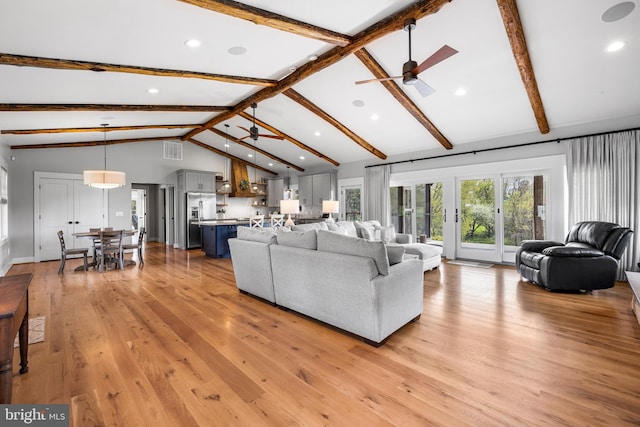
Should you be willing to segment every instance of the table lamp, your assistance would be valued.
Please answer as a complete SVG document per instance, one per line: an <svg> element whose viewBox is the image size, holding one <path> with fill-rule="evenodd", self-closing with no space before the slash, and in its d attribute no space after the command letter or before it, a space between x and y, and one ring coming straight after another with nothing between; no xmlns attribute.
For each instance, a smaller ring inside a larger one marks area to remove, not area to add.
<svg viewBox="0 0 640 427"><path fill-rule="evenodd" d="M332 218L331 214L334 213L338 213L339 211L339 203L338 201L330 200L326 200L322 202L322 212L327 214L328 212L329 216L325 221L329 223L333 223L336 221Z"/></svg>
<svg viewBox="0 0 640 427"><path fill-rule="evenodd" d="M294 200L288 199L290 200L280 200L280 212L283 214L287 214L287 219L284 226L291 227L295 225L291 218L291 214L296 214L299 210L299 200Z"/></svg>

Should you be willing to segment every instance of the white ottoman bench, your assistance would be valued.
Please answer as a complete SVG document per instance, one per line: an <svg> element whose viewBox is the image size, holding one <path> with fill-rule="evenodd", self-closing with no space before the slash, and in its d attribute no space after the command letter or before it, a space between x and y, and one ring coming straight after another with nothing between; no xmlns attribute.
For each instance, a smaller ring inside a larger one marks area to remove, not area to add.
<svg viewBox="0 0 640 427"><path fill-rule="evenodd" d="M439 246L422 243L406 243L397 245L405 248L405 254L416 255L423 263L423 272L425 272L437 268L441 263L441 258L443 251L443 247Z"/></svg>

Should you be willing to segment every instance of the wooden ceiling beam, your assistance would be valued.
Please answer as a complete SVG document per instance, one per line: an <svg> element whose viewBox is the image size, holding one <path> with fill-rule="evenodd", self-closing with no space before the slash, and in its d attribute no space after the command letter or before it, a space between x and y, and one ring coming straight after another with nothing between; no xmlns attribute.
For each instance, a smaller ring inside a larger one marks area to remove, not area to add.
<svg viewBox="0 0 640 427"><path fill-rule="evenodd" d="M522 25L517 7L516 0L497 0L511 48L533 111L539 129L542 134L546 134L550 131L545 111L540 94L532 64L530 58Z"/></svg>
<svg viewBox="0 0 640 427"><path fill-rule="evenodd" d="M69 70L79 70L101 72L117 72L167 77L190 78L213 80L228 83L253 85L269 87L275 85L275 81L273 80L239 76L233 76L199 72L134 66L82 61L26 56L0 53L0 65L7 65Z"/></svg>
<svg viewBox="0 0 640 427"><path fill-rule="evenodd" d="M105 140L65 143L41 144L19 145L12 145L10 149L30 149L53 148L68 148L87 147L109 145L121 144L125 143L144 142L166 140L176 140L176 136L165 136L163 137L135 138L112 140L103 141Z"/></svg>
<svg viewBox="0 0 640 427"><path fill-rule="evenodd" d="M349 44L351 40L349 36L326 29L265 10L235 1L229 0L181 0L179 1L223 14L252 22L256 24L266 26L297 35L322 41L331 44L341 46L345 46Z"/></svg>
<svg viewBox="0 0 640 427"><path fill-rule="evenodd" d="M415 18L416 20L435 13L444 5L452 0L421 0L413 3L398 12L383 19L353 36L350 44L346 46L337 46L321 55L314 61L303 64L286 77L278 81L276 85L264 88L233 106L230 111L221 113L203 124L200 128L195 129L184 135L183 139L190 138L199 133L238 114L242 111L250 107L253 102L257 103L277 95L290 88L300 81L336 63L370 43L393 31L402 30L404 21L408 18Z"/></svg>
<svg viewBox="0 0 640 427"><path fill-rule="evenodd" d="M281 158L261 149L256 146L250 144L232 136L225 133L215 128L211 128L210 131L222 137L251 150L255 150L256 152L299 171L303 173L304 169Z"/></svg>
<svg viewBox="0 0 640 427"><path fill-rule="evenodd" d="M453 147L449 141L437 128L407 95L395 81L381 81L381 83L402 106L446 149L452 149ZM355 52L355 56L368 68L375 77L379 79L384 78L389 78L390 76L365 48L363 48Z"/></svg>
<svg viewBox="0 0 640 427"><path fill-rule="evenodd" d="M299 93L292 89L287 89L283 94L307 109L333 126L366 150L383 160L387 158L386 154L385 154L370 144L323 110Z"/></svg>
<svg viewBox="0 0 640 427"><path fill-rule="evenodd" d="M50 111L54 112L58 111L62 111L66 112L71 111L160 111L183 112L220 112L229 111L231 107L223 106L189 105L135 105L113 104L27 104L5 103L0 105L0 112L19 112Z"/></svg>
<svg viewBox="0 0 640 427"><path fill-rule="evenodd" d="M40 129L8 130L4 130L0 131L0 134L11 134L18 135L39 134L62 133L98 132L124 131L135 130L160 129L195 128L201 126L196 124L183 124L179 125L154 125L132 126L106 127L76 128L62 128Z"/></svg>
<svg viewBox="0 0 640 427"><path fill-rule="evenodd" d="M278 173L265 168L256 164L257 163L252 163L238 157L229 154L223 151L209 145L201 142L194 139L187 139L187 141L207 150L211 151L217 154L239 162L271 174L274 175L278 175Z"/></svg>
<svg viewBox="0 0 640 427"><path fill-rule="evenodd" d="M289 135L262 121L256 118L255 119L256 124L269 131L273 133L282 137L300 148L332 164L336 167L340 165L337 161L319 152L313 148L301 142ZM238 114L253 123L254 117L247 113L243 111Z"/></svg>

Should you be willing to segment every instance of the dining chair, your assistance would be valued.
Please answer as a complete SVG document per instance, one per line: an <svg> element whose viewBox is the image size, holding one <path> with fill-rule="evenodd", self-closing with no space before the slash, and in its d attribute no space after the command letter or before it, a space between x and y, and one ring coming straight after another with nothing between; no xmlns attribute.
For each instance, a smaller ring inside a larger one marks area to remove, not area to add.
<svg viewBox="0 0 640 427"><path fill-rule="evenodd" d="M138 264L138 268L142 267L144 263L142 250L143 246L144 235L146 231L145 227L140 226L139 231L137 243L125 244L122 245L123 251L131 249L137 250Z"/></svg>
<svg viewBox="0 0 640 427"><path fill-rule="evenodd" d="M101 273L106 268L108 263L113 263L123 269L123 249L122 242L123 230L112 231L102 231L99 233L100 239L100 245L96 248L96 252L98 259L98 269Z"/></svg>
<svg viewBox="0 0 640 427"><path fill-rule="evenodd" d="M251 217L250 218L250 227L253 228L263 228L264 220L264 215L256 215Z"/></svg>
<svg viewBox="0 0 640 427"><path fill-rule="evenodd" d="M284 214L271 214L270 217L270 226L275 229L276 228L283 227L284 225Z"/></svg>
<svg viewBox="0 0 640 427"><path fill-rule="evenodd" d="M64 235L62 230L57 232L61 248L61 259L58 274L62 274L63 272L66 260L69 255L83 255L84 268L85 272L88 268L88 264L87 259L89 248L67 248L64 239Z"/></svg>

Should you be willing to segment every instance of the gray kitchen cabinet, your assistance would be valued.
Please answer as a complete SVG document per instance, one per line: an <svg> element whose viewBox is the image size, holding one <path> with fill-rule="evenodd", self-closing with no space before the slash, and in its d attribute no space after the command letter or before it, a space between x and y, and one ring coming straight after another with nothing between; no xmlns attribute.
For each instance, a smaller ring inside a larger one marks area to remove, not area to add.
<svg viewBox="0 0 640 427"><path fill-rule="evenodd" d="M213 192L216 190L215 185L215 172L183 170L177 171L179 191L183 191L187 192L192 191L198 191ZM181 180L184 184L184 189L180 188Z"/></svg>
<svg viewBox="0 0 640 427"><path fill-rule="evenodd" d="M300 204L304 206L321 206L323 200L337 200L337 177L334 172L309 175L302 175L298 177L299 188L298 186Z"/></svg>
<svg viewBox="0 0 640 427"><path fill-rule="evenodd" d="M313 175L300 175L298 178L298 188L299 202L301 206L309 205L313 205Z"/></svg>
<svg viewBox="0 0 640 427"><path fill-rule="evenodd" d="M277 207L279 211L280 200L282 200L284 192L284 179L280 178L276 179L269 179L267 182L268 204L269 207Z"/></svg>

